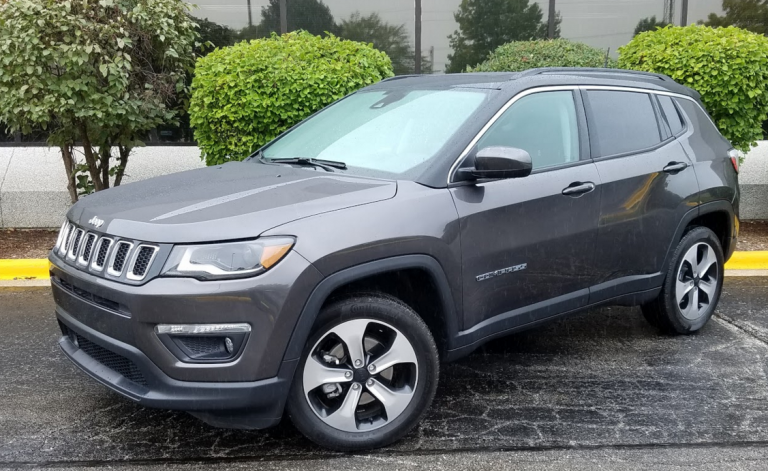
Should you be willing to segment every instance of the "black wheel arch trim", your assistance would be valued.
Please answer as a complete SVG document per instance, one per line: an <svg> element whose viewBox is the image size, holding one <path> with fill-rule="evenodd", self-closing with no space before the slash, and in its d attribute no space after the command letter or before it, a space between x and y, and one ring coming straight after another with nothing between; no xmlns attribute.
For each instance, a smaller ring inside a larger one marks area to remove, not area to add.
<svg viewBox="0 0 768 471"><path fill-rule="evenodd" d="M295 326L284 355L283 362L294 361L300 358L321 308L330 295L338 288L360 279L388 272L406 269L421 269L427 272L433 279L440 298L446 332L444 332L447 343L446 350L452 349L458 333L458 312L455 306L448 278L439 262L431 256L422 254L415 254L392 257L373 261L345 269L328 276L319 283L312 292L307 300Z"/></svg>
<svg viewBox="0 0 768 471"><path fill-rule="evenodd" d="M726 200L719 200L701 204L687 212L682 218L676 230L675 235L666 253L662 267L662 273L666 272L677 244L681 241L689 224L698 217L708 214L723 212L727 214L729 221L728 234L727 238L730 239L729 246L723 247L724 257L726 261L729 259L735 245L733 240L735 211L731 202Z"/></svg>

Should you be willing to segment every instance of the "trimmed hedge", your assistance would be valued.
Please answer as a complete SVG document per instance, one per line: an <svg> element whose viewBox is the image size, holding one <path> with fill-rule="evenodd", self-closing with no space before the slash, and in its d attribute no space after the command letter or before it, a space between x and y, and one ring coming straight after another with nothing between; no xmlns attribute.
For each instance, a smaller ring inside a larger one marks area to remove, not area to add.
<svg viewBox="0 0 768 471"><path fill-rule="evenodd" d="M294 32L285 35L239 43L231 47L218 49L197 61L189 110L191 125L207 165L215 165L231 160L241 160L285 130L327 105L358 89L393 75L391 62L387 55L367 44L339 39L333 35L323 38L304 32Z"/></svg>
<svg viewBox="0 0 768 471"><path fill-rule="evenodd" d="M702 100L721 132L737 148L746 152L763 136L762 124L768 117L768 37L734 27L720 28L693 25L686 27L668 27L640 34L627 44L619 49L618 67L666 74L675 80L696 90L701 94Z"/></svg>
<svg viewBox="0 0 768 471"><path fill-rule="evenodd" d="M468 72L514 72L541 67L603 67L606 63L606 52L581 43L570 41L566 39L555 39L553 40L517 41L507 43L499 47L490 54L488 59L473 68L469 67ZM608 66L613 67L614 63L613 59L608 59Z"/></svg>

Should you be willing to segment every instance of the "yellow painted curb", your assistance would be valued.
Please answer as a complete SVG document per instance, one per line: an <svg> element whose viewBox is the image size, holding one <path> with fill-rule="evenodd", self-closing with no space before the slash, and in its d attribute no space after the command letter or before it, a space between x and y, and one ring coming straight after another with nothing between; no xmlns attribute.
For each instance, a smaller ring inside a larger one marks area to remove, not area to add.
<svg viewBox="0 0 768 471"><path fill-rule="evenodd" d="M47 259L2 259L0 262L0 280L20 280L45 279L49 279L49 263Z"/></svg>
<svg viewBox="0 0 768 471"><path fill-rule="evenodd" d="M24 280L45 279L49 279L49 263L47 259L0 259L0 280ZM725 270L768 270L768 251L736 251L725 266Z"/></svg>
<svg viewBox="0 0 768 471"><path fill-rule="evenodd" d="M768 251L736 251L725 265L725 270L764 270L768 269Z"/></svg>

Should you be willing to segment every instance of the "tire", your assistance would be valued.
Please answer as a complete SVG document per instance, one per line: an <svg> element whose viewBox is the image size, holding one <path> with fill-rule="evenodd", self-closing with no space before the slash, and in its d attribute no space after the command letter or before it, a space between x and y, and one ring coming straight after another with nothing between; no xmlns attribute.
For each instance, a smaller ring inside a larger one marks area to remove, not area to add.
<svg viewBox="0 0 768 471"><path fill-rule="evenodd" d="M407 434L422 420L434 397L438 381L439 357L433 337L423 320L408 306L396 298L387 295L366 293L356 295L333 303L322 310L297 367L287 403L288 414L297 429L314 442L324 447L340 451L354 451L374 449L392 444ZM362 349L355 349L360 342L354 340L362 338ZM361 362L355 367L355 356Z"/></svg>
<svg viewBox="0 0 768 471"><path fill-rule="evenodd" d="M675 335L696 333L704 326L714 313L722 291L724 258L720 240L710 229L703 227L695 227L685 234L675 250L660 293L656 299L642 306L643 315L649 323L664 333Z"/></svg>

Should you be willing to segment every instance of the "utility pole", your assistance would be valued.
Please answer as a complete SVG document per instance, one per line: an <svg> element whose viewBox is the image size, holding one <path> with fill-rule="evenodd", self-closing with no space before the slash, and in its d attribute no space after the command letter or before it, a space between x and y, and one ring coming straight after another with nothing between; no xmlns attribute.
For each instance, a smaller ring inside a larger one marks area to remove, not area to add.
<svg viewBox="0 0 768 471"><path fill-rule="evenodd" d="M286 0L279 0L280 22L280 28L281 34L285 34L288 32L287 21L287 7Z"/></svg>
<svg viewBox="0 0 768 471"><path fill-rule="evenodd" d="M430 64L432 73L434 73L435 68L434 63L434 55L435 49L433 45L432 47L431 45L429 54L430 56Z"/></svg>
<svg viewBox="0 0 768 471"><path fill-rule="evenodd" d="M253 26L252 17L251 0L247 0L248 16L248 26L251 27Z"/></svg>
<svg viewBox="0 0 768 471"><path fill-rule="evenodd" d="M554 39L555 33L555 29L556 11L555 6L556 0L549 0L548 33L548 39Z"/></svg>
<svg viewBox="0 0 768 471"><path fill-rule="evenodd" d="M421 74L422 64L421 65L422 59L421 47L422 35L422 4L421 0L415 0L415 37L414 60L414 74Z"/></svg>
<svg viewBox="0 0 768 471"><path fill-rule="evenodd" d="M674 23L675 0L664 0L664 8L663 21L670 24Z"/></svg>
<svg viewBox="0 0 768 471"><path fill-rule="evenodd" d="M681 26L687 26L688 20L688 0L682 0L681 9L681 23L680 21Z"/></svg>

